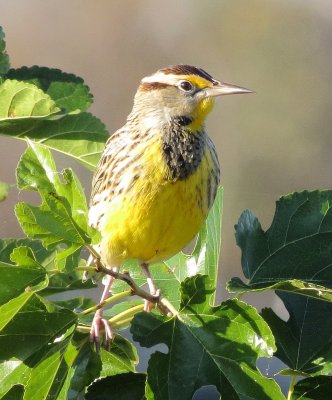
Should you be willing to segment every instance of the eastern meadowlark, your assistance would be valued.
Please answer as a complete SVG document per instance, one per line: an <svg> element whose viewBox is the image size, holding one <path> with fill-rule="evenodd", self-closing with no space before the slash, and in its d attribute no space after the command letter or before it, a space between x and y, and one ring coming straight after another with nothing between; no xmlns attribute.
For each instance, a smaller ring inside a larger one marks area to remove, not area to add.
<svg viewBox="0 0 332 400"><path fill-rule="evenodd" d="M204 122L213 105L216 96L252 92L247 89L215 80L212 76L200 68L188 65L177 65L162 69L150 76L143 78L135 95L133 108L127 119L126 124L112 135L107 142L93 179L89 218L90 224L100 231L102 239L99 248L102 262L109 268L119 268L126 259L138 259L146 274L151 293L155 295L156 291L148 269L149 264L171 257L189 243L198 232L206 218L215 197L220 177L219 163L215 147L204 128ZM91 332L91 339L99 342L99 327L104 324L107 341L111 333L99 309L94 319ZM108 277L102 298L103 301L109 294L112 278Z"/></svg>

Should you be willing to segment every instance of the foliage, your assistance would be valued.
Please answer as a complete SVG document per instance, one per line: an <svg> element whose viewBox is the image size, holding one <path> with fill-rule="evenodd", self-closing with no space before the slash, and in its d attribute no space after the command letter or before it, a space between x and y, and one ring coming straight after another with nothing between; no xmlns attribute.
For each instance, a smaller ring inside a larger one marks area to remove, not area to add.
<svg viewBox="0 0 332 400"><path fill-rule="evenodd" d="M0 399L76 399L83 395L87 400L108 399L191 399L197 389L206 385L214 385L223 399L285 399L276 381L263 376L256 366L258 358L276 356L287 365L280 373L292 376L288 399L326 399L331 396L332 292L332 190L294 193L279 199L271 227L264 233L257 218L248 210L242 214L236 227L236 240L242 252L242 267L245 279L233 278L227 285L230 292L245 293L275 290L289 313L289 320L282 320L273 309L264 309L261 314L251 305L234 297L216 305L215 297L218 280L223 189L218 190L217 198L206 222L199 233L192 254L181 253L151 269L155 282L173 307L173 315L164 315L158 311L143 314L140 299L130 299L127 284L117 281L112 294L123 300L104 313L116 331L110 349L97 352L89 341L89 327L96 304L84 296L84 290L94 286L91 280L82 280L83 269L88 268L82 250L98 242L99 234L88 226L86 196L78 178L71 168L58 172L51 150L66 154L92 170L96 165L107 137L104 124L86 111L92 102L92 96L81 78L53 69L42 67L10 69L2 29L0 31L0 134L26 141L27 147L16 168L17 186L20 190L36 191L40 197L40 206L31 205L23 201L15 206L16 215L26 238L0 240ZM134 341L147 348L162 344L168 351L154 350L145 373L137 372L138 354L135 345L120 333L129 325ZM124 267L139 285L144 285L144 277L136 261L129 261ZM0 183L0 200L6 200L8 185ZM67 293L63 301L51 301L49 294ZM81 297L69 296L72 289L81 289ZM296 383L298 377L306 378Z"/></svg>

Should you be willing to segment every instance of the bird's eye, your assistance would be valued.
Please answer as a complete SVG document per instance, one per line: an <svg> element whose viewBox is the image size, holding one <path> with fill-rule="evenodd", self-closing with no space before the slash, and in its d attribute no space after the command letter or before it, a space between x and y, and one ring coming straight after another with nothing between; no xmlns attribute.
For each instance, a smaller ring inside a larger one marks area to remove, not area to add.
<svg viewBox="0 0 332 400"><path fill-rule="evenodd" d="M191 91L193 89L193 85L188 81L184 80L185 81L181 81L179 85L180 88L185 91Z"/></svg>

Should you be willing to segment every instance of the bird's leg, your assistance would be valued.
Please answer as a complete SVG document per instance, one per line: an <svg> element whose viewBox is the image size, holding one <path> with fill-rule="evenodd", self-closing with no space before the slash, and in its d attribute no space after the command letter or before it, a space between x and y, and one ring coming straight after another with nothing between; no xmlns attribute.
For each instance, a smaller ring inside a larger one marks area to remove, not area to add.
<svg viewBox="0 0 332 400"><path fill-rule="evenodd" d="M98 353L100 349L100 330L103 326L105 332L104 345L105 348L108 348L111 339L113 335L112 330L109 324L107 319L102 318L103 316L103 309L101 306L96 312L94 316L90 331L90 342L94 342ZM100 305L108 298L110 289L112 285L114 279L111 275L106 275L103 293L100 300Z"/></svg>
<svg viewBox="0 0 332 400"><path fill-rule="evenodd" d="M156 288L154 282L150 273L148 264L142 262L141 266L145 275L146 275L147 281L148 287L149 285L149 290L151 295L157 298L159 298L160 294L160 289L156 290ZM151 302L147 300L144 300L144 311L150 312L155 306L155 303Z"/></svg>

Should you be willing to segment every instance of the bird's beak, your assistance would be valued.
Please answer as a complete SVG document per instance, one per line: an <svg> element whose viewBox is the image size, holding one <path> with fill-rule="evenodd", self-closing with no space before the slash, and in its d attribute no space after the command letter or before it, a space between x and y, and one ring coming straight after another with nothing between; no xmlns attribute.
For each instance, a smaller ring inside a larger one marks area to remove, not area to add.
<svg viewBox="0 0 332 400"><path fill-rule="evenodd" d="M251 90L238 86L231 84L226 83L217 81L216 80L212 87L211 86L205 89L207 98L208 97L212 97L224 95L237 94L254 93L256 93Z"/></svg>

